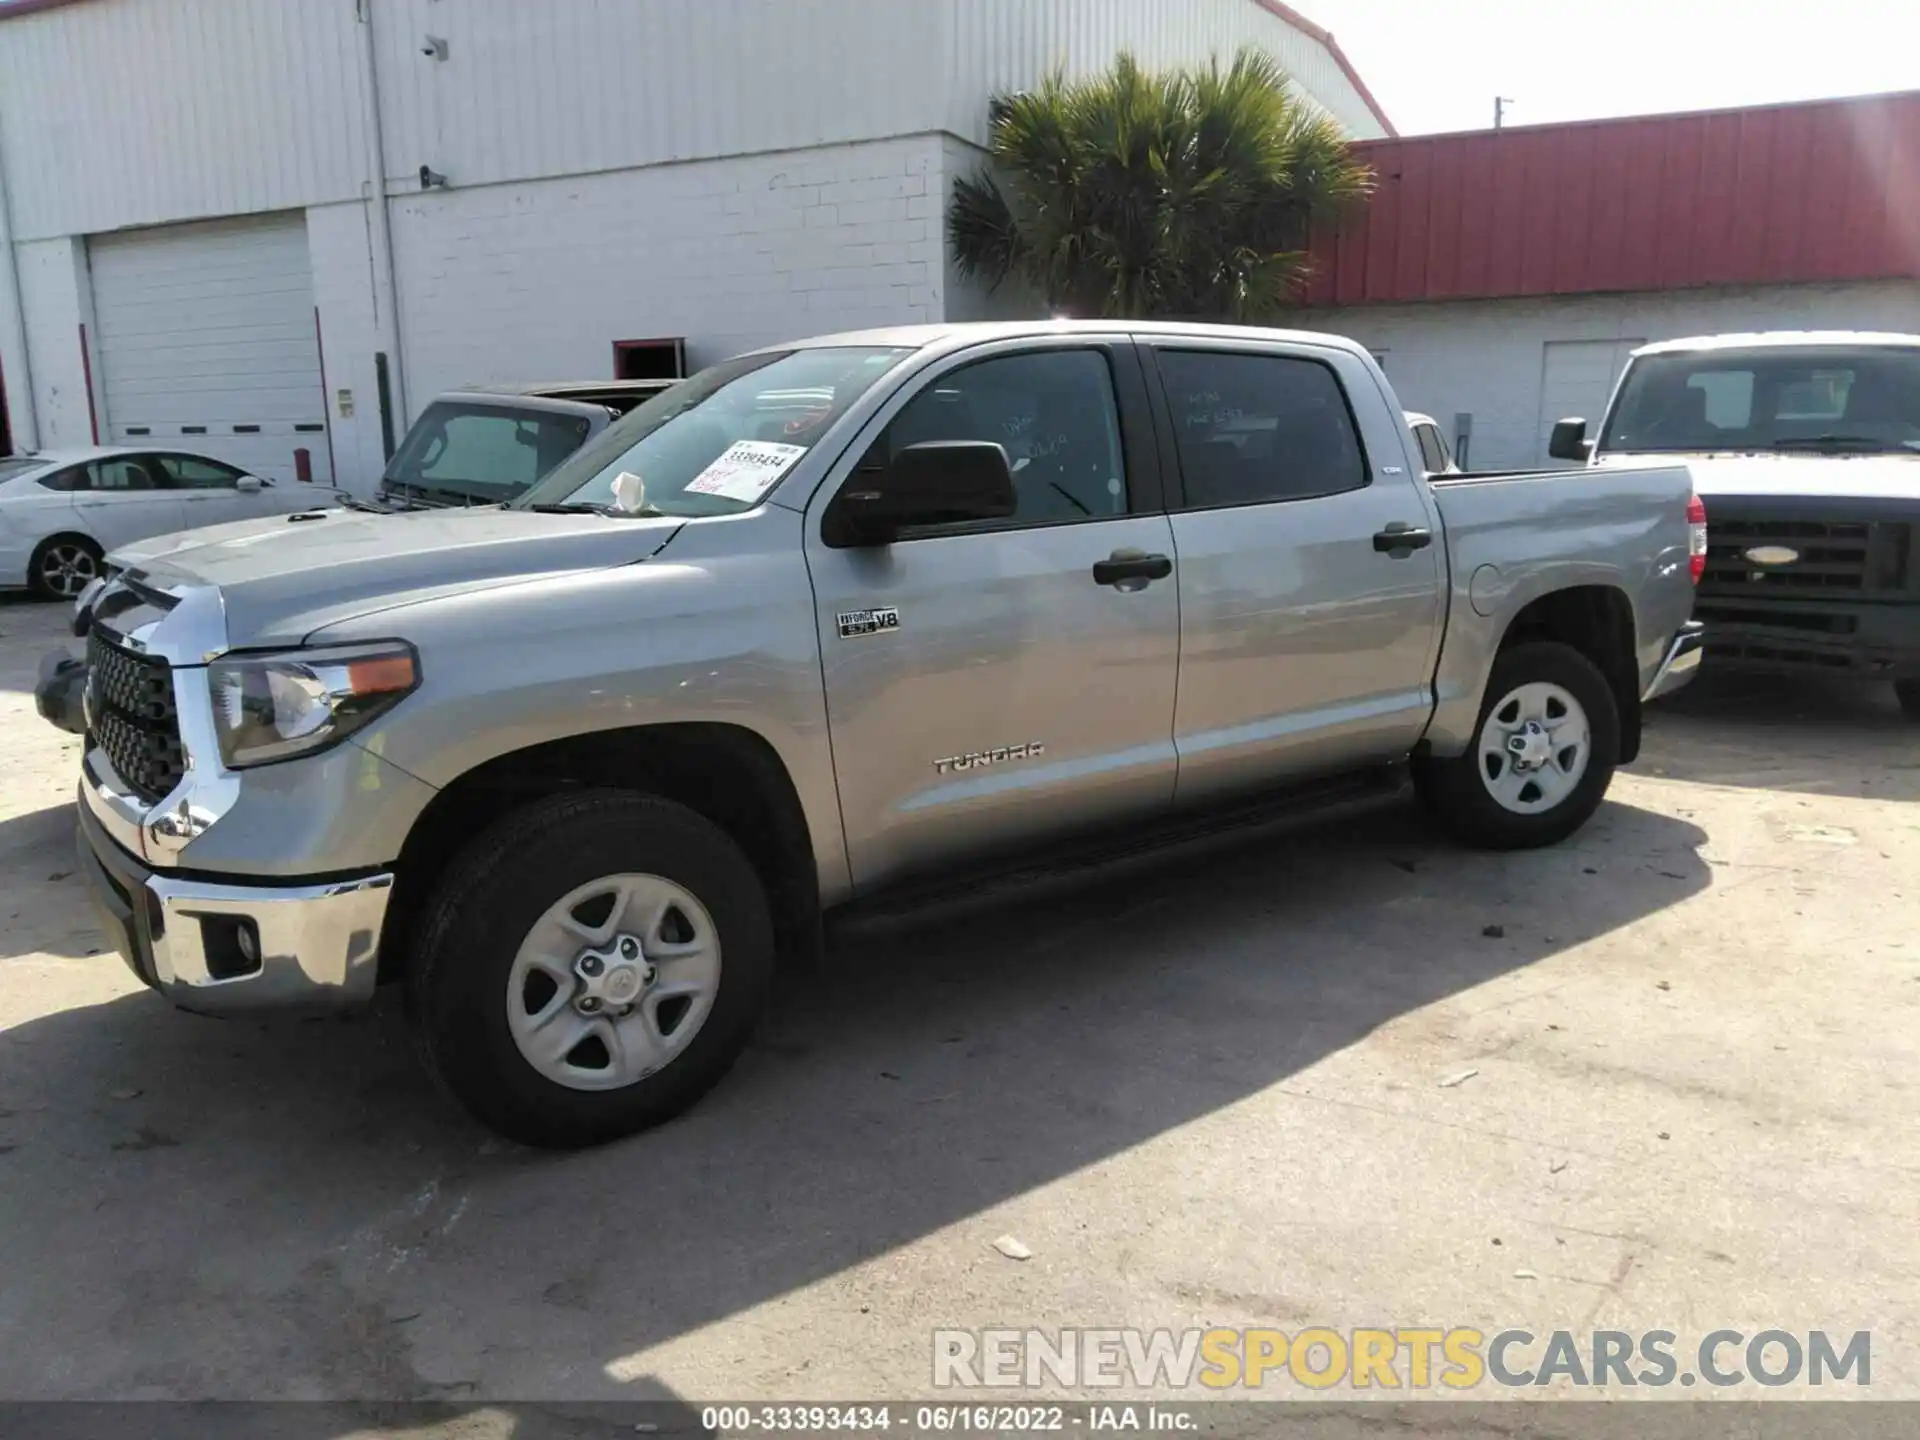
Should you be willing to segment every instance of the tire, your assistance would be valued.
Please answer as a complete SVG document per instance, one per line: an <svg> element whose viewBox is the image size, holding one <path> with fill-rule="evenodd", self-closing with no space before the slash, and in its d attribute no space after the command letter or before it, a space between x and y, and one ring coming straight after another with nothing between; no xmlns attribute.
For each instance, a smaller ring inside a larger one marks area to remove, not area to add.
<svg viewBox="0 0 1920 1440"><path fill-rule="evenodd" d="M618 791L593 791L537 801L481 834L454 862L427 902L407 977L408 1010L420 1056L439 1083L480 1122L513 1141L544 1148L576 1148L611 1141L659 1124L687 1110L722 1078L744 1049L765 1005L774 969L773 929L764 885L732 837L689 808L657 798ZM582 943L574 929L582 917L614 934L652 933L643 941L646 980L678 973L666 946L698 952L703 934L712 949L711 994L688 1002L677 1026L700 1016L691 1035L662 1036L678 994L649 1006L650 988L619 1013L587 992L594 983L633 985L635 967L620 962L619 939ZM647 910L658 887L687 895L659 919L630 925L619 918L626 899L612 900L604 922L594 908L615 880L619 879ZM536 925L566 945L607 948L608 962L585 959L557 944L528 943ZM566 1047L541 1068L529 1055ZM583 1025L594 1031L576 1044L567 1037ZM557 999L542 998L541 985L554 985ZM600 963L597 983L581 970ZM557 967L538 953L560 953Z"/></svg>
<svg viewBox="0 0 1920 1440"><path fill-rule="evenodd" d="M1505 850L1535 848L1557 843L1577 831L1599 806L1607 791L1619 754L1620 720L1613 692L1599 669L1579 651L1558 642L1533 642L1504 651L1495 661L1466 754L1448 759L1429 759L1414 770L1425 806L1463 842L1482 848ZM1588 738L1584 757L1568 760L1545 737L1536 742L1546 757L1515 766L1502 743L1496 757L1484 752L1508 730L1507 720L1495 721L1496 710L1511 720L1524 720L1542 694L1549 698L1541 719L1556 740L1565 736L1564 723L1577 717L1564 704L1569 697L1583 714ZM1516 711L1512 705L1525 686L1529 699ZM1551 714L1555 703L1563 708L1557 725ZM1497 798L1498 788L1510 799Z"/></svg>
<svg viewBox="0 0 1920 1440"><path fill-rule="evenodd" d="M63 534L47 538L36 548L29 565L29 583L33 594L42 600L73 601L91 580L103 573L104 559L101 547L88 537L74 534Z"/></svg>
<svg viewBox="0 0 1920 1440"><path fill-rule="evenodd" d="M1904 715L1910 720L1920 720L1920 679L1911 679L1894 682L1894 690Z"/></svg>

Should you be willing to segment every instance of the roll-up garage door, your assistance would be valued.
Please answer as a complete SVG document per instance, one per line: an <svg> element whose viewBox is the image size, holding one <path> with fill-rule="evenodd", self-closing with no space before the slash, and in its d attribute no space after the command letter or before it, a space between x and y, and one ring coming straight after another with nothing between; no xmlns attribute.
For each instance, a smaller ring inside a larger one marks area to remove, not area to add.
<svg viewBox="0 0 1920 1440"><path fill-rule="evenodd" d="M96 236L88 241L106 442L202 452L268 478L295 480L302 450L315 482L331 481L323 381L304 216L296 214L207 222Z"/></svg>

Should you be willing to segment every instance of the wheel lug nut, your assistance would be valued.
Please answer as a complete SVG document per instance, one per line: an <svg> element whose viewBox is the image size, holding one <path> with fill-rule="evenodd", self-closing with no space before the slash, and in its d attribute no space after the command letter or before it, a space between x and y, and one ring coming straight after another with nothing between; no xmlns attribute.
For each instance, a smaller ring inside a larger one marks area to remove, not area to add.
<svg viewBox="0 0 1920 1440"><path fill-rule="evenodd" d="M620 944L620 952L622 957L630 960L638 957L640 950L638 943L631 938L623 938Z"/></svg>
<svg viewBox="0 0 1920 1440"><path fill-rule="evenodd" d="M656 968L652 966L647 966L643 973L643 979L645 983L650 984L654 982L657 974Z"/></svg>
<svg viewBox="0 0 1920 1440"><path fill-rule="evenodd" d="M578 1008L583 1012L591 1013L597 1011L600 1007L600 1002L598 998L593 996L583 996L578 1003Z"/></svg>
<svg viewBox="0 0 1920 1440"><path fill-rule="evenodd" d="M579 969L582 974L590 977L599 975L603 969L603 963L599 957L594 955L589 955L580 960Z"/></svg>

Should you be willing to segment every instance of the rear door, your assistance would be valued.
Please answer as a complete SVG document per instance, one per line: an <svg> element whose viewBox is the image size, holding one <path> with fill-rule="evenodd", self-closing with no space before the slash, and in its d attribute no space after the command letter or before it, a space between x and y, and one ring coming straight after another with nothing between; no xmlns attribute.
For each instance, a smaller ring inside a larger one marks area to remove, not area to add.
<svg viewBox="0 0 1920 1440"><path fill-rule="evenodd" d="M858 889L1078 830L1153 815L1171 801L1175 771L1173 727L1179 620L1170 524L1161 507L1158 464L1138 356L1126 338L1074 337L981 346L936 364L885 405L814 496L806 526L831 734L851 869ZM1008 450L1019 509L1008 522L913 532L884 547L835 548L821 534L831 501L859 465L881 463L908 443L956 439L992 440Z"/></svg>
<svg viewBox="0 0 1920 1440"><path fill-rule="evenodd" d="M72 496L77 520L107 552L122 544L187 528L187 521L176 493L165 486L154 457L137 455L104 458L87 464Z"/></svg>
<svg viewBox="0 0 1920 1440"><path fill-rule="evenodd" d="M1406 423L1360 360L1347 352L1304 344L1170 339L1149 345L1168 462L1171 519L1179 569L1181 656L1175 731L1181 802L1405 755L1427 724L1441 613L1444 549L1425 483L1407 472Z"/></svg>

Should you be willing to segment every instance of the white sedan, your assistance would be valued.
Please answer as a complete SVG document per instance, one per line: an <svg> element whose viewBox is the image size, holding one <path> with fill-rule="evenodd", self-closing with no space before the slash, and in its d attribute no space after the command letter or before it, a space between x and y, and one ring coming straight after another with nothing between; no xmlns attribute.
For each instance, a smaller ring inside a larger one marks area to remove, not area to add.
<svg viewBox="0 0 1920 1440"><path fill-rule="evenodd" d="M123 446L0 457L0 589L28 588L49 599L72 599L101 573L103 554L133 541L214 524L337 506L348 497L330 486L262 479L218 460L186 453Z"/></svg>

